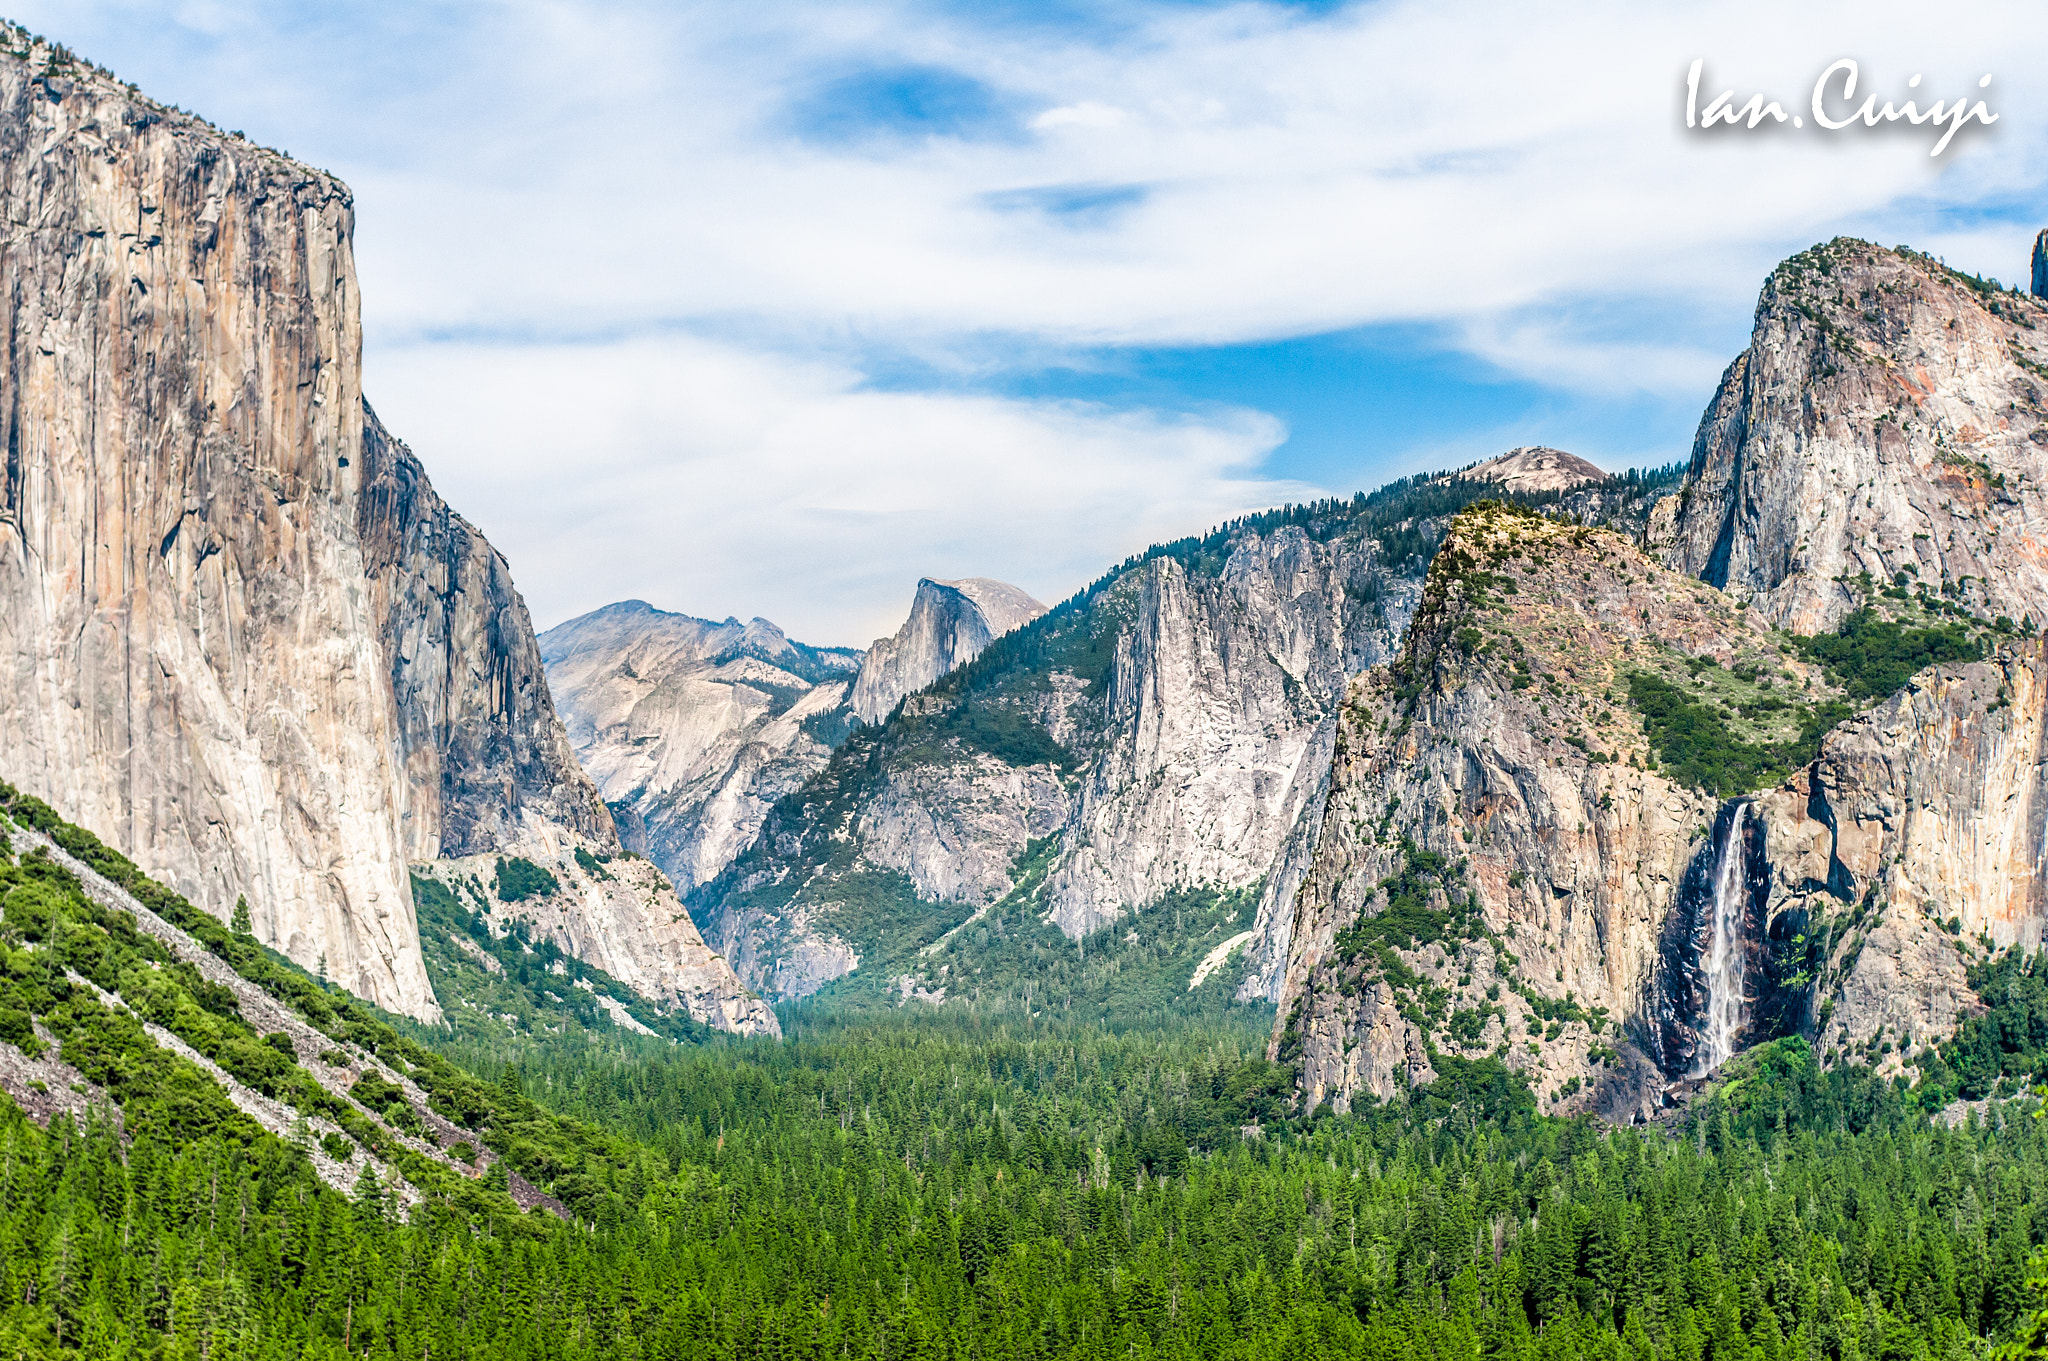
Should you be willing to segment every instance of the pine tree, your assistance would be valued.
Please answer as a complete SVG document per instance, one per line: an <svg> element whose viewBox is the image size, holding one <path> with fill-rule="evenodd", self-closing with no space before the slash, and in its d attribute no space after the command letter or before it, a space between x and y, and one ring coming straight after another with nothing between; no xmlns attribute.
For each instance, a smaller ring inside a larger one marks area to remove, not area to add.
<svg viewBox="0 0 2048 1361"><path fill-rule="evenodd" d="M235 935L246 937L252 934L251 917L246 895L238 895L231 919L231 929Z"/></svg>

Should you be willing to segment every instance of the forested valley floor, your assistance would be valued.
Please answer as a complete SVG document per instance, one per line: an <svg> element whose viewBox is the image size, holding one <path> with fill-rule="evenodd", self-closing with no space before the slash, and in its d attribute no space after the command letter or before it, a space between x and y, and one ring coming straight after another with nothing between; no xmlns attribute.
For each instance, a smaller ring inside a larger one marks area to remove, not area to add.
<svg viewBox="0 0 2048 1361"><path fill-rule="evenodd" d="M346 1196L317 1179L303 1143L265 1133L83 985L88 979L252 1072L265 1062L224 1005L84 898L63 867L37 852L0 862L0 1023L12 1044L49 1045L119 1101L119 1119L55 1117L46 1130L0 1101L0 1357L961 1357L1583 1357L1743 1361L1975 1357L2030 1325L2028 1262L2047 1235L2048 1129L2025 1096L1938 1121L1917 1095L1847 1065L1823 1073L1796 1039L1753 1051L1717 1095L1667 1126L1617 1129L1542 1115L1496 1063L1445 1061L1433 1086L1352 1115L1292 1113L1291 1072L1262 1058L1272 1016L1256 1009L1136 1030L993 1020L953 1008L850 1017L792 1011L787 1041L667 1041L568 1029L557 1042L456 1040L371 1017L195 917L209 948L344 1038L399 1062L501 1162L476 1181L398 1159L424 1200L405 1213L370 1173ZM1995 1090L2038 1066L2048 1008L2032 966L2012 960L1954 1055L1956 1070ZM503 1193L508 1164L574 1215L522 1211ZM141 887L133 869L71 828L81 854ZM397 1157L388 1135L364 1128L364 1146Z"/></svg>

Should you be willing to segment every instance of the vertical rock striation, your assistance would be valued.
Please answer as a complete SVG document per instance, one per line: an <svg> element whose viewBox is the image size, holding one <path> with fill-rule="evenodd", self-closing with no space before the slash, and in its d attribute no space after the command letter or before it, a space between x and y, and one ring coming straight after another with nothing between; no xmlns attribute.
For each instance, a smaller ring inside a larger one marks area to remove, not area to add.
<svg viewBox="0 0 2048 1361"><path fill-rule="evenodd" d="M382 1007L428 1019L439 1014L421 954L407 861L523 847L617 846L612 821L554 718L529 621L501 556L436 496L412 454L384 431L362 400L351 195L342 183L166 107L8 26L0 30L0 366L6 459L0 501L0 739L12 780L89 826L207 910L223 916L246 893L260 937ZM653 922L654 903L630 894L583 910L644 916L588 924L645 947L634 960L645 979L697 965L695 929Z"/></svg>
<svg viewBox="0 0 2048 1361"><path fill-rule="evenodd" d="M783 996L803 995L855 969L885 971L906 998L971 987L971 962L936 963L941 935L971 953L952 933L1021 892L999 915L1029 913L1078 942L1170 899L1179 905L1143 939L1199 921L1177 945L1200 938L1174 988L1236 961L1229 978L1244 1001L1279 994L1296 922L1295 893L1317 850L1344 687L1351 676L1392 656L1420 592L1423 569L1448 516L1474 500L1507 495L1634 525L1648 505L1640 482L1609 479L1557 451L1517 450L1490 465L1488 475L1417 477L1356 499L1274 511L1148 551L1042 617L991 644L976 663L907 698L882 726L857 731L820 774L768 815L758 842L691 900L708 936L754 985ZM1547 484L1511 493L1497 477L1528 477Z"/></svg>
<svg viewBox="0 0 2048 1361"><path fill-rule="evenodd" d="M1812 973L1827 1020L1815 1029L1825 1052L1870 1044L1885 1027L1893 1040L1940 1038L1978 1005L1965 977L1968 963L1986 949L2040 950L2048 929L2048 642L2038 638L2002 646L1983 662L1932 667L1880 706L1829 732L1814 765L1756 803L1767 832L1767 920L1790 925L1813 940ZM1882 1066L1896 1072L1906 1056L1902 1042Z"/></svg>
<svg viewBox="0 0 2048 1361"><path fill-rule="evenodd" d="M883 722L901 700L976 657L994 639L1044 614L1047 608L1016 587L983 577L952 581L920 579L908 619L893 637L877 640L863 658L852 692L852 710L860 720L871 725Z"/></svg>
<svg viewBox="0 0 2048 1361"><path fill-rule="evenodd" d="M1659 772L1629 699L1631 675L1646 671L1684 676L1684 657L1767 663L1805 679L1813 673L1780 651L1764 623L1711 588L1661 569L1620 535L1504 508L1472 508L1458 518L1437 557L1399 660L1356 679L1346 700L1316 858L1296 902L1274 1054L1301 1063L1304 1099L1346 1106L1361 1092L1384 1098L1438 1076L1443 1056L1466 1061L1498 1054L1557 1106L1636 1114L1653 1108L1663 1088L1653 1046L1629 1040L1622 1027L1641 1015L1661 965L1665 931L1720 802Z"/></svg>
<svg viewBox="0 0 2048 1361"><path fill-rule="evenodd" d="M460 857L527 844L556 827L606 847L617 845L612 819L578 762L553 706L537 639L503 556L435 493L412 450L388 433L366 405L357 525L371 587L371 607L388 664L406 772L401 821L408 860Z"/></svg>
<svg viewBox="0 0 2048 1361"><path fill-rule="evenodd" d="M1840 239L1796 255L1773 272L1760 297L1751 345L1728 369L1703 419L1664 555L1670 565L1747 598L1777 624L1805 634L1832 628L1857 605L1850 578L1923 582L1972 612L2048 623L2048 303L1956 273L1923 255Z"/></svg>
<svg viewBox="0 0 2048 1361"><path fill-rule="evenodd" d="M264 938L382 1006L425 1017L436 1013L418 946L396 804L403 796L399 730L356 522L364 469L351 197L342 183L141 98L105 75L0 29L0 197L7 207L0 261L0 371L5 373L5 476L0 488L0 736L14 780L109 839L196 902L223 916L245 890Z"/></svg>

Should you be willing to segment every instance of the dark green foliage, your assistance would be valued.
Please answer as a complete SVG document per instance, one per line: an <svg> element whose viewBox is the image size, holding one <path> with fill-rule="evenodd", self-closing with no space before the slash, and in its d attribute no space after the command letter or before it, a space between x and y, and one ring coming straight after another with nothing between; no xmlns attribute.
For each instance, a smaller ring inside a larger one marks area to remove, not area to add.
<svg viewBox="0 0 2048 1361"><path fill-rule="evenodd" d="M578 865L587 873L600 880L611 880L614 876L603 867L610 861L610 856L597 856L586 848L579 846L574 850L574 857Z"/></svg>
<svg viewBox="0 0 2048 1361"><path fill-rule="evenodd" d="M1723 797L1776 784L1793 768L1783 747L1741 741L1715 709L1695 702L1689 694L1660 676L1637 671L1629 676L1629 699L1643 717L1646 733L1665 771L1676 782Z"/></svg>
<svg viewBox="0 0 2048 1361"><path fill-rule="evenodd" d="M985 752L1010 765L1020 767L1039 765L1071 766L1075 763L1073 754L1054 740L1043 726L1014 703L992 698L980 702L962 701L936 714L896 719L896 737L915 758L920 747L933 747L948 740L957 741L964 748ZM935 750L922 753L926 759L942 759L942 753Z"/></svg>
<svg viewBox="0 0 2048 1361"><path fill-rule="evenodd" d="M1930 1084L1952 1090L1955 1096L1973 1100L2009 1092L2036 1082L2048 1082L2048 955L2024 953L2014 948L1970 967L1968 981L1988 1010L1965 1018L1954 1037L1929 1054L1920 1065Z"/></svg>
<svg viewBox="0 0 2048 1361"><path fill-rule="evenodd" d="M838 708L806 716L800 723L801 730L813 741L830 748L837 748L845 742L853 730L856 720L850 707L842 705Z"/></svg>
<svg viewBox="0 0 2048 1361"><path fill-rule="evenodd" d="M1431 1065L1438 1075L1435 1081L1413 1094L1414 1112L1425 1117L1438 1117L1457 1109L1467 1121L1507 1122L1517 1116L1533 1116L1538 1105L1527 1078L1492 1055L1475 1061L1432 1051L1429 1056Z"/></svg>
<svg viewBox="0 0 2048 1361"><path fill-rule="evenodd" d="M1982 660L1985 649L1966 626L1958 623L1907 629L1866 609L1852 613L1836 634L1793 638L1793 643L1808 659L1823 665L1833 681L1844 687L1852 699L1868 701L1885 699L1905 685L1916 672L1935 664Z"/></svg>
<svg viewBox="0 0 2048 1361"><path fill-rule="evenodd" d="M1750 742L1738 737L1720 711L1702 702L1664 677L1641 671L1628 676L1630 702L1642 716L1646 734L1666 774L1677 782L1724 798L1779 783L1792 771L1815 759L1823 733L1853 713L1851 706L1832 700L1810 703L1764 699L1755 707L1759 713L1794 707L1801 718L1798 737L1778 744Z"/></svg>
<svg viewBox="0 0 2048 1361"><path fill-rule="evenodd" d="M1244 1007L1230 1001L1242 968L1220 968L1199 989L1188 989L1193 972L1208 951L1251 924L1260 888L1231 891L1185 885L1075 942L1041 918L1040 890L1057 851L1056 839L1046 838L1029 843L1011 871L1016 887L975 920L968 906L918 901L907 879L885 872L852 873L834 878L832 928L872 945L859 971L784 1012L797 1018L867 1013L903 1003L890 980L908 972L945 991L945 1009L1022 1019L1036 1012L1061 1024L1090 1020L1124 1026L1182 1023L1229 1012L1271 1015L1263 1006Z"/></svg>
<svg viewBox="0 0 2048 1361"><path fill-rule="evenodd" d="M1480 930L1475 899L1462 887L1462 867L1453 867L1443 856L1420 849L1403 838L1401 871L1381 881L1378 889L1386 894L1385 907L1370 916L1363 916L1337 934L1334 944L1339 960L1347 963L1363 955L1376 959L1381 974L1401 984L1412 985L1412 973L1391 954L1389 947L1412 951L1437 941L1463 939Z"/></svg>
<svg viewBox="0 0 2048 1361"><path fill-rule="evenodd" d="M499 858L496 865L496 893L499 900L510 903L522 901L531 897L551 895L559 890L559 883L549 871L531 861L521 857Z"/></svg>
<svg viewBox="0 0 2048 1361"><path fill-rule="evenodd" d="M212 1125L246 1141L268 1139L199 1071L154 1047L132 1017L108 1011L61 977L65 963L99 982L110 976L124 1000L254 1086L285 1060L237 1019L211 1016L185 988L187 965L160 966L171 957L159 942L137 931L131 919L92 905L66 870L49 861L28 856L14 869L30 890L0 898L8 928L60 940L76 953L61 961L49 950L35 951L25 974L8 965L8 986L58 1033L68 1062L77 1043L78 1066L115 1096L127 1118L184 1130ZM546 1113L519 1092L489 1087L461 1071L364 1004L321 986L299 969L140 873L131 862L33 798L0 784L0 802L10 817L45 833L336 1042L359 1045L410 1074L437 1113L469 1130L533 1184L553 1192L577 1215L592 1219L613 1203L595 1191L591 1168L611 1174L639 1156L622 1140ZM475 1218L501 1215L512 1208L467 1180L397 1144L383 1127L321 1088L296 1065L287 1065L276 1094L302 1111L336 1120L356 1141L390 1161L417 1188ZM142 970L124 967L130 951L161 967Z"/></svg>

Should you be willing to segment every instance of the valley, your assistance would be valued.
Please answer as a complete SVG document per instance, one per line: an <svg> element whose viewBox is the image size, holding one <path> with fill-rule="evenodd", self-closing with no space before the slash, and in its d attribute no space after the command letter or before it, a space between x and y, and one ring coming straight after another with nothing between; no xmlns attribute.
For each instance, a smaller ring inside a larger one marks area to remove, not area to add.
<svg viewBox="0 0 2048 1361"><path fill-rule="evenodd" d="M448 503L366 398L353 193L338 179L153 99L59 46L0 26L0 448L0 1355L32 1357L1480 1356L1695 1361L1949 1361L2048 1336L2048 983L2048 231L2023 293L1911 249L1831 239L1777 265L1683 459L1618 474L1546 445L1202 525L1111 563L1052 605L994 577L904 575L902 625L864 648L799 642L774 623L622 599L537 631L506 557Z"/></svg>

